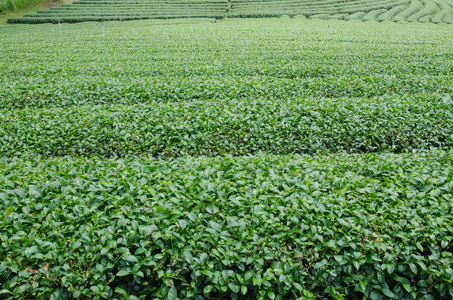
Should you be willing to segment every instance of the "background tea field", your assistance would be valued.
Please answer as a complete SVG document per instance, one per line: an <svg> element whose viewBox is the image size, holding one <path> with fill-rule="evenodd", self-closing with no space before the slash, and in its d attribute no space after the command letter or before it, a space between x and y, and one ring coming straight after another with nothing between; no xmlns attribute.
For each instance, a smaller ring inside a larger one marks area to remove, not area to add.
<svg viewBox="0 0 453 300"><path fill-rule="evenodd" d="M125 299L166 298L304 298L436 299L453 297L452 219L453 69L453 30L445 24L354 22L296 19L229 19L214 23L209 19L193 18L120 22L60 24L20 25L0 26L0 200L2 212L0 226L0 296L7 299L28 298L108 298Z"/></svg>
<svg viewBox="0 0 453 300"><path fill-rule="evenodd" d="M161 19L211 17L216 19L233 18L293 17L299 18L348 20L410 22L420 22L425 23L430 22L438 24L453 24L453 0L400 0L396 1L382 0L348 0L344 1L330 0L320 0L316 1L308 0L181 0L174 1L160 0L150 2L146 0L123 1L117 0L79 0L71 4L64 4L60 7L55 7L48 10L41 10L34 14L26 14L22 17L9 19L8 23L50 23L67 22L71 23L91 21L104 21L154 19Z"/></svg>

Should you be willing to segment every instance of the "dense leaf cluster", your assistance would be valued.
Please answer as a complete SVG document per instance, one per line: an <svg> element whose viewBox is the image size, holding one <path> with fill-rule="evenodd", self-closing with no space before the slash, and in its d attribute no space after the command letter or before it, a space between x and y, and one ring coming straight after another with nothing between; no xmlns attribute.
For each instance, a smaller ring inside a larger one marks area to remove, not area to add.
<svg viewBox="0 0 453 300"><path fill-rule="evenodd" d="M45 298L50 296L96 298L136 298L239 297L278 299L285 297L319 297L361 299L364 295L372 299L392 298L397 299L448 299L453 296L452 243L453 152L435 152L407 155L337 155L324 157L298 156L291 157L258 155L254 157L188 158L166 161L147 159L106 160L65 158L46 160L3 159L0 163L0 194L2 215L0 225L0 280L3 284L2 295L7 299L31 296Z"/></svg>
<svg viewBox="0 0 453 300"><path fill-rule="evenodd" d="M328 153L344 151L350 153L392 152L397 153L433 147L449 148L453 146L453 124L452 99L432 98L416 99L380 98L374 99L310 99L239 101L230 100L220 101L201 101L158 103L146 105L120 106L85 106L69 108L0 110L1 125L0 130L0 152L8 156L39 154L50 156L77 155L86 156L119 156L145 154L162 157L189 155L241 155L262 152L277 154L302 153Z"/></svg>
<svg viewBox="0 0 453 300"><path fill-rule="evenodd" d="M223 14L215 13L186 13L179 12L166 15L161 13L157 14L148 14L130 15L126 14L119 16L104 15L104 14L96 16L89 13L87 14L76 16L71 15L71 16L63 14L59 17L55 17L49 16L45 17L39 15L32 18L30 17L16 17L8 18L8 23L13 24L34 24L51 23L56 24L60 22L65 23L95 22L120 21L142 20L151 19L171 19L194 18L214 18L218 19L224 16Z"/></svg>
<svg viewBox="0 0 453 300"><path fill-rule="evenodd" d="M452 31L443 26L425 24L363 23L314 20L327 17L321 13L309 19L228 20L213 24L206 19L156 20L104 23L100 23L62 24L61 28L50 25L10 25L0 28L0 185L0 299L241 299L344 299L451 299L453 295L452 219L453 167L453 80ZM368 12L360 12L347 18L370 18ZM342 19L346 15L339 13L327 18ZM402 13L401 5L391 13ZM92 0L79 0L91 6Z"/></svg>

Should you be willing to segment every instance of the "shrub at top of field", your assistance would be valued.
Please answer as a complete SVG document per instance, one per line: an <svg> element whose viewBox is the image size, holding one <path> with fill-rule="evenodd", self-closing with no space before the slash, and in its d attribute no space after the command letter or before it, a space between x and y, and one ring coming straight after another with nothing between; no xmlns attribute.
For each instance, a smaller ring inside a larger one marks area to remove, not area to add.
<svg viewBox="0 0 453 300"><path fill-rule="evenodd" d="M190 158L171 161L159 161L151 159L115 160L58 159L41 161L1 160L0 165L0 269L1 295L6 299L31 298L97 298L161 298L172 299L190 297L238 298L240 294L248 298L275 299L302 297L312 300L316 297L360 299L365 296L374 299L451 299L453 276L452 239L453 153L436 152L426 154L307 157L262 156L243 158Z"/></svg>

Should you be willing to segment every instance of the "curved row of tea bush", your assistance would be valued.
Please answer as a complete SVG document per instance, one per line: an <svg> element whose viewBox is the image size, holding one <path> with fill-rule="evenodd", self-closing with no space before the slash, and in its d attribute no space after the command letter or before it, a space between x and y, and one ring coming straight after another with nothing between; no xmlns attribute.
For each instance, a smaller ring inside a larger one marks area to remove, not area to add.
<svg viewBox="0 0 453 300"><path fill-rule="evenodd" d="M402 155L273 156L209 158L189 158L167 161L142 158L115 160L65 158L45 160L0 159L0 281L2 285L0 294L3 299L42 298L177 299L245 298L266 299L302 298L307 299L331 298L342 299L451 299L453 295L452 218L453 180L453 152L434 152Z"/></svg>
<svg viewBox="0 0 453 300"><path fill-rule="evenodd" d="M259 100L241 101L233 100L176 102L126 106L85 106L66 108L36 109L32 108L0 111L0 155L9 157L39 154L50 156L75 155L88 156L118 156L146 154L158 157L172 157L186 155L240 155L261 152L276 154L301 153L330 153L342 151L350 153L391 152L398 153L434 147L453 147L453 118L451 98L429 97L404 99L400 97L384 99L323 99Z"/></svg>
<svg viewBox="0 0 453 300"><path fill-rule="evenodd" d="M230 22L244 23L237 26L224 22L221 26L213 25L204 19L205 25L196 27L185 23L191 20L180 20L180 26L158 27L166 34L162 35L144 21L125 24L114 23L104 24L105 36L100 40L101 30L94 24L65 25L62 38L55 28L53 34L50 25L34 26L36 33L22 31L20 35L9 35L1 40L0 54L4 57L14 57L8 60L0 60L2 93L5 85L11 85L6 91L27 81L33 89L38 88L35 81L47 87L57 81L81 82L80 77L87 77L83 85L90 85L89 80L112 82L119 81L119 85L130 80L135 82L137 78L163 76L169 78L169 86L176 76L191 81L195 75L225 83L245 80L258 81L262 85L266 83L253 77L276 77L299 80L316 77L336 80L346 86L348 81L367 80L371 77L386 86L386 81L392 82L416 76L412 85L409 81L406 88L412 90L415 83L420 89L429 89L439 81L438 76L445 76L442 81L449 80L453 71L449 31L442 27L416 30L411 24L395 27L391 24L372 24L366 27L362 24L332 24L330 38L326 37L326 26L319 21L296 21L292 24L276 23L270 20L255 20L260 26L252 25L252 21L234 19ZM246 23L255 30L263 27L254 34L242 32ZM123 43L131 36L143 42ZM395 31L383 37L380 32L384 31ZM353 36L346 31L350 28L357 33ZM448 89L452 84L442 84ZM87 37L81 42L80 36ZM159 80L164 84L165 78ZM154 24L159 22L150 20Z"/></svg>
<svg viewBox="0 0 453 300"><path fill-rule="evenodd" d="M9 18L7 23L26 23L30 24L49 23L56 23L60 22L73 23L93 21L119 21L150 19L187 18L213 18L220 19L224 17L228 9L228 1L198 1L135 1L131 3L126 3L118 1L77 1L70 5L66 5L61 8L56 8L32 14L23 15L23 17ZM135 13L131 13L135 9Z"/></svg>
<svg viewBox="0 0 453 300"><path fill-rule="evenodd" d="M283 15L287 15L291 17L302 16L319 19L335 19L373 21L371 20L384 21L397 21L445 23L453 23L453 14L452 3L447 0L425 0L375 1L331 1L313 2L282 0L284 1L276 0L250 1L232 0L232 8L229 17L278 17Z"/></svg>
<svg viewBox="0 0 453 300"><path fill-rule="evenodd" d="M85 105L113 105L117 104L124 105L159 102L173 102L201 100L268 99L278 99L312 97L339 98L344 97L369 99L379 97L395 98L401 95L423 98L429 95L436 97L446 97L453 94L453 88L450 76L437 76L427 77L423 75L404 78L375 76L371 77L354 76L302 78L292 79L262 76L246 77L195 77L189 78L175 77L171 78L163 77L118 78L114 79L89 76L82 76L63 78L59 76L52 78L5 78L4 82L0 83L0 109L40 108L49 107L67 107Z"/></svg>
<svg viewBox="0 0 453 300"><path fill-rule="evenodd" d="M190 13L188 14L174 14L166 15L162 14L154 15L147 15L143 14L139 16L126 16L128 15L110 16L103 15L101 16L82 16L70 17L72 16L64 17L39 17L41 16L26 17L8 18L8 23L13 24L34 24L51 23L55 24L59 23L69 23L92 22L122 21L140 20L151 19L171 19L194 18L214 18L219 19L223 17L223 14L207 13Z"/></svg>
<svg viewBox="0 0 453 300"><path fill-rule="evenodd" d="M81 12L77 11L73 11L66 13L59 13L57 14L48 12L36 14L24 15L24 17L35 18L59 18L61 22L62 22L68 18L83 17L111 17L121 18L126 17L147 17L151 16L162 17L185 16L190 16L191 15L195 16L208 17L212 14L218 14L218 16L221 16L216 9L212 10L205 10L198 13L188 12L184 9L172 10L162 10L158 12L144 14L142 10L130 10L124 11L114 10L96 11L92 10L88 12L84 11Z"/></svg>

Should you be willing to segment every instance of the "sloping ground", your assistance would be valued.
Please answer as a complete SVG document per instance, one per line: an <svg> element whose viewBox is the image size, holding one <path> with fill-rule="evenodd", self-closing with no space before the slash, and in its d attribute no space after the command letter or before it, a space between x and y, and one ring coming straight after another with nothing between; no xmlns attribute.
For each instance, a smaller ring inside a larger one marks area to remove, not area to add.
<svg viewBox="0 0 453 300"><path fill-rule="evenodd" d="M228 2L224 0L160 0L156 1L142 0L127 1L113 0L81 0L74 4L48 10L40 11L36 14L25 15L21 18L9 18L8 23L43 23L100 21L179 18L194 17L207 17L220 19L226 17L276 17L283 16L324 19L363 20L368 21L375 20L379 21L453 23L453 0L363 0L351 0L347 1L329 0L314 1L310 0L232 0Z"/></svg>
<svg viewBox="0 0 453 300"><path fill-rule="evenodd" d="M129 20L152 19L189 18L213 18L220 19L224 17L228 9L228 2L224 0L159 0L155 1L143 0L124 1L118 0L81 0L72 4L46 10L39 11L35 14L29 14L19 18L10 18L7 23L27 23L31 24L42 23L56 23L60 22L73 23L91 21L116 21Z"/></svg>
<svg viewBox="0 0 453 300"><path fill-rule="evenodd" d="M397 21L447 23L453 23L453 1L449 0L401 0L397 1L391 0L352 0L348 1L326 0L317 1L307 0L294 1L288 0L232 0L231 11L228 17L276 17L284 15L323 19L341 19L350 20L354 19L368 21L374 20L381 21Z"/></svg>

